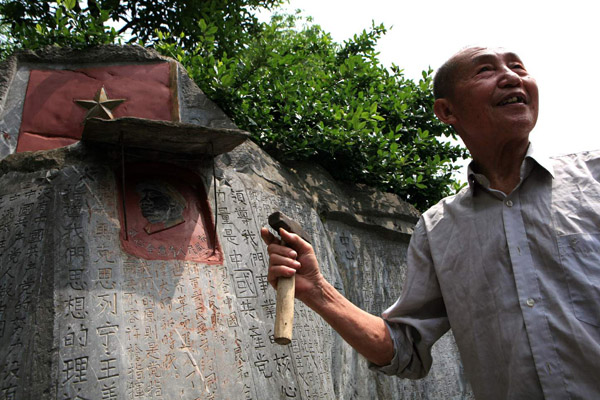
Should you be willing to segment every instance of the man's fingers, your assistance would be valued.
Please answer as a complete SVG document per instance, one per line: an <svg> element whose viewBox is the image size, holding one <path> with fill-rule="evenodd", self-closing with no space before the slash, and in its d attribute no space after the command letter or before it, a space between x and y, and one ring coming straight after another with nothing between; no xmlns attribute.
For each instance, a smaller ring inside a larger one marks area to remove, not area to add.
<svg viewBox="0 0 600 400"><path fill-rule="evenodd" d="M282 245L277 243L272 243L268 245L267 250L270 257L277 255L288 258L294 260L297 258L298 254L295 250L287 246Z"/></svg>
<svg viewBox="0 0 600 400"><path fill-rule="evenodd" d="M280 228L279 234L284 242L289 246L295 249L299 253L304 253L312 251L312 246L298 235L293 233L291 233L282 228Z"/></svg>
<svg viewBox="0 0 600 400"><path fill-rule="evenodd" d="M280 277L291 277L295 275L296 269L285 265L271 265L269 268L267 278L268 282L276 289L277 287L277 282Z"/></svg>
<svg viewBox="0 0 600 400"><path fill-rule="evenodd" d="M302 265L298 259L302 259L311 267L314 263L318 273L318 268L314 255L314 251L311 245L297 234L291 233L282 228L279 231L280 239L267 228L261 228L261 237L266 244L269 257L268 281L276 290L279 277L292 277ZM307 270L309 274L311 270Z"/></svg>
<svg viewBox="0 0 600 400"><path fill-rule="evenodd" d="M296 269L300 268L301 264L294 258L286 256L288 255L283 255L275 253L270 253L270 258L269 262L270 268L281 266L287 267L295 270Z"/></svg>
<svg viewBox="0 0 600 400"><path fill-rule="evenodd" d="M267 246L268 253L276 252L281 254L288 255L293 258L297 257L297 253L286 244L284 245L280 239L271 233L268 228L264 227L260 229L260 235ZM287 231L288 237L290 234ZM293 251L293 254L289 253ZM273 247L270 246L273 245Z"/></svg>
<svg viewBox="0 0 600 400"><path fill-rule="evenodd" d="M293 249L286 245L281 244L281 241L270 232L267 228L263 227L261 230L261 236L263 240L267 246L267 250L271 258L275 254L276 254L293 259L297 258L297 252Z"/></svg>
<svg viewBox="0 0 600 400"><path fill-rule="evenodd" d="M286 248L290 250L294 249L300 252L306 252L311 250L312 246L298 235L291 233L282 228L281 227L279 233L282 240L279 240L276 236L272 234L268 228L264 227L261 230L261 236L266 245L270 247L273 244L280 245L280 247L274 247L268 251L270 255L272 251L282 254L286 254ZM296 251L294 255L289 256L294 258L298 255ZM282 246L282 242L286 244Z"/></svg>
<svg viewBox="0 0 600 400"><path fill-rule="evenodd" d="M268 274L267 278L269 283L276 289L277 287L277 280L281 277L291 277L295 274L297 269L301 267L301 265L299 262L292 258L273 253L270 253ZM270 245L269 247L274 246Z"/></svg>
<svg viewBox="0 0 600 400"><path fill-rule="evenodd" d="M264 227L262 227L261 230L261 235L262 239L265 243L267 246L277 240L274 235L270 232L268 228Z"/></svg>

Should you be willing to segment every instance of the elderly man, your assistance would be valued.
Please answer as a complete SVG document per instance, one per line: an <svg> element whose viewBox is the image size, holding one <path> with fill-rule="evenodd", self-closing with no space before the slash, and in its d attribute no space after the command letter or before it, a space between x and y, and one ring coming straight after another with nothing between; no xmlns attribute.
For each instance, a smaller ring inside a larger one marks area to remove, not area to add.
<svg viewBox="0 0 600 400"><path fill-rule="evenodd" d="M443 200L424 214L417 225L409 247L407 279L400 299L379 318L357 308L332 287L321 275L312 247L297 236L281 231L282 238L290 247L281 246L265 228L262 233L270 255L269 280L275 286L278 277L296 275L296 296L324 318L351 345L371 362L374 369L408 378L420 378L427 374L432 362L430 351L432 344L451 327L457 342L466 373L478 399L600 399L600 152L590 152L548 160L535 153L528 139L538 116L538 88L518 56L502 49L468 48L456 54L438 70L434 83L435 100L434 110L439 119L453 126L474 157L469 169L469 185L456 195Z"/></svg>

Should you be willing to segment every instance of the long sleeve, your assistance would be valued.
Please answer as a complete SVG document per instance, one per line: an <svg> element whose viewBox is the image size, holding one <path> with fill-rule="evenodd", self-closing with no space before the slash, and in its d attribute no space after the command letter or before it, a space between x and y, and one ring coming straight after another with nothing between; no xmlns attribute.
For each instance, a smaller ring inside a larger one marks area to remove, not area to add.
<svg viewBox="0 0 600 400"><path fill-rule="evenodd" d="M426 376L432 364L431 349L432 345L450 328L444 303L430 253L429 244L423 220L420 220L416 227L408 249L407 259L408 265L407 276L401 296L395 303L382 314L394 342L395 355L390 365L379 367L371 365L372 369L391 375L397 375L404 378L417 379Z"/></svg>

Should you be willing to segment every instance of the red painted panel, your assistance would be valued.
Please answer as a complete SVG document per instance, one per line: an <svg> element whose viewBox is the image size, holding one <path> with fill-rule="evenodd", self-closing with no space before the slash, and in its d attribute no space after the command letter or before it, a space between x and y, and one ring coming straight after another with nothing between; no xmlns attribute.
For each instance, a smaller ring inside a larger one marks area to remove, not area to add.
<svg viewBox="0 0 600 400"><path fill-rule="evenodd" d="M169 73L169 62L150 64L109 66L75 70L31 70L22 116L21 131L40 136L69 138L76 141L80 139L87 110L74 102L74 100L92 100L103 85L109 99L127 99L111 111L115 118L128 116L158 120L172 120L171 109L171 95ZM39 148L32 136L22 141L20 134L16 152L32 150L46 149L49 142L39 138Z"/></svg>
<svg viewBox="0 0 600 400"><path fill-rule="evenodd" d="M18 147L17 152L27 151L48 150L67 146L77 142L76 139L60 137L51 137L38 135L27 132L21 132L19 136Z"/></svg>
<svg viewBox="0 0 600 400"><path fill-rule="evenodd" d="M126 252L138 257L151 260L185 260L213 264L222 264L223 258L218 241L213 251L214 225L209 205L201 179L192 172L169 164L151 163L125 165L125 186L127 240L123 230L125 223L122 207L122 195L119 171L120 216L121 220L121 243Z"/></svg>

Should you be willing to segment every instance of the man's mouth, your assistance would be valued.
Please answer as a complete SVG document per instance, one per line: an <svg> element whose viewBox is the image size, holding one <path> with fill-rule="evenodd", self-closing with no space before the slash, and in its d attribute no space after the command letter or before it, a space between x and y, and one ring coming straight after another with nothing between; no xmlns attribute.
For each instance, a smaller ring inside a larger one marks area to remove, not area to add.
<svg viewBox="0 0 600 400"><path fill-rule="evenodd" d="M499 106L503 106L505 105L518 103L521 104L526 104L525 98L521 96L513 96L504 100L499 103Z"/></svg>

